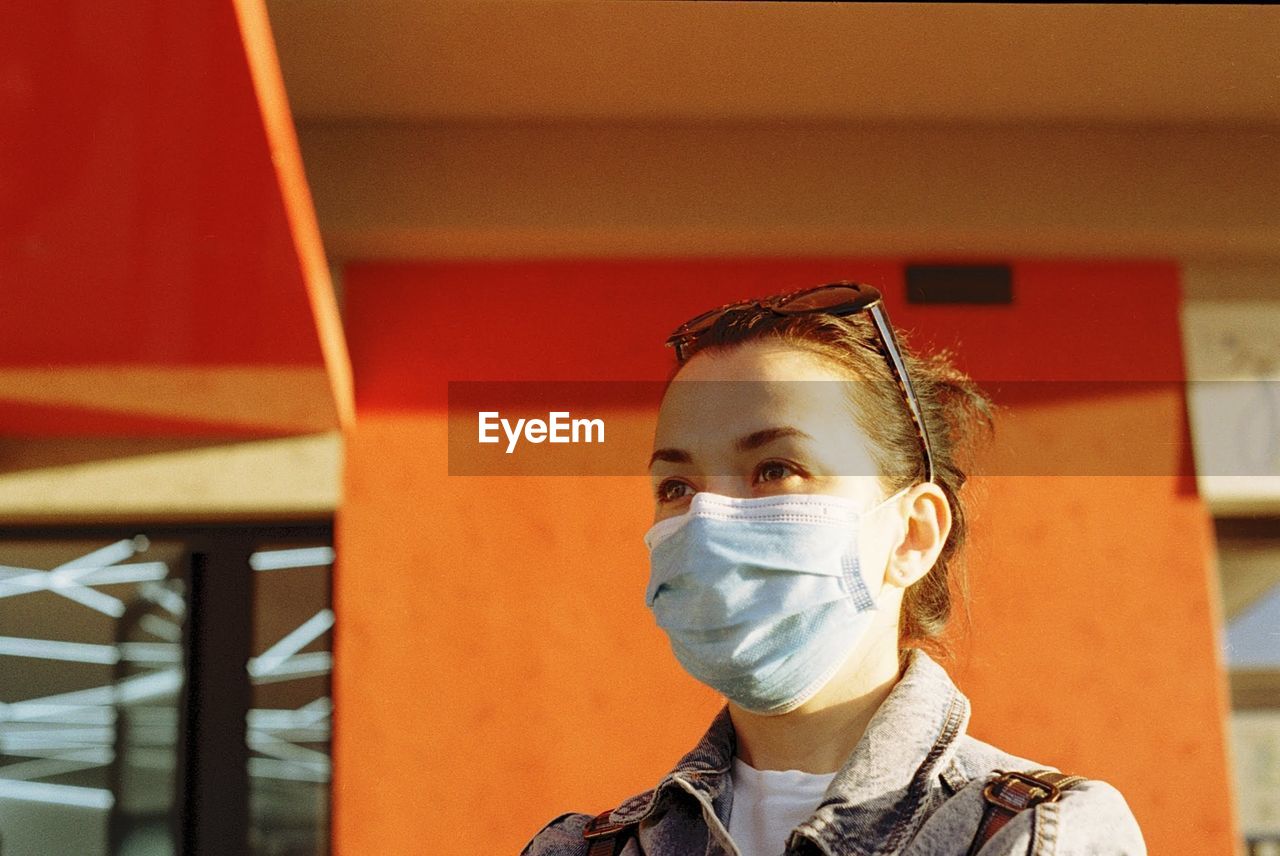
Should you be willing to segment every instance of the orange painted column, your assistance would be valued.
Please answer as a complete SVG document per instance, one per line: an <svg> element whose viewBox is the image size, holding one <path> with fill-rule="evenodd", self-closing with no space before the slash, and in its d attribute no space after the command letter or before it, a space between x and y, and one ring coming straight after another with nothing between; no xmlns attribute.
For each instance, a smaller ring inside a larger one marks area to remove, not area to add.
<svg viewBox="0 0 1280 856"><path fill-rule="evenodd" d="M337 520L334 835L338 854L515 852L540 826L564 810L595 812L650 786L697 740L721 701L682 672L642 603L648 561L640 540L652 513L643 477L449 476L446 413L447 381L662 379L672 356L660 343L673 326L701 309L730 300L844 277L881 285L894 320L914 344L956 347L961 367L980 380L1011 383L1010 404L971 493L971 623L958 639L952 673L974 703L973 733L1010 751L1111 781L1126 795L1154 852L1232 853L1234 844L1224 738L1225 684L1214 641L1219 620L1206 512L1193 487L1182 394L1177 270L1169 264L1028 262L1014 264L1016 303L999 307L905 306L898 261L811 260L361 264L346 269L347 327L356 381L357 421L348 433L345 503ZM653 420L652 410L623 409L609 416L642 433ZM1133 471L1110 472L1096 463L1133 452ZM1078 389L1071 381L1107 381Z"/></svg>
<svg viewBox="0 0 1280 856"><path fill-rule="evenodd" d="M144 0L118 5L72 0L55 3L8 4L0 44L4 64L0 108L0 434L23 436L263 437L328 431L350 421L353 413L349 366L340 322L262 0L235 0L189 4Z"/></svg>

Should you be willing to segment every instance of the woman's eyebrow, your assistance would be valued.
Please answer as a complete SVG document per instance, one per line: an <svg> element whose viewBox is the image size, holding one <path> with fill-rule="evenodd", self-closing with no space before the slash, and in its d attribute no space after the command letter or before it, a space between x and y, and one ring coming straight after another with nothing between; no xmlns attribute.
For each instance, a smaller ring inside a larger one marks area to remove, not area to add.
<svg viewBox="0 0 1280 856"><path fill-rule="evenodd" d="M780 439L791 437L812 440L812 436L801 430L790 426L783 426L764 429L752 433L738 439L735 443L736 450L740 452L750 451Z"/></svg>
<svg viewBox="0 0 1280 856"><path fill-rule="evenodd" d="M673 448L663 448L653 451L647 467L651 468L654 463L659 460L674 463L691 463L692 459L690 453L684 450Z"/></svg>
<svg viewBox="0 0 1280 856"><path fill-rule="evenodd" d="M780 439L787 438L813 439L810 434L790 426L783 426L758 430L736 440L734 444L735 449L740 452L750 451ZM650 469L656 461L664 461L674 463L692 463L692 457L689 452L676 448L662 448L654 451L651 456L648 465Z"/></svg>

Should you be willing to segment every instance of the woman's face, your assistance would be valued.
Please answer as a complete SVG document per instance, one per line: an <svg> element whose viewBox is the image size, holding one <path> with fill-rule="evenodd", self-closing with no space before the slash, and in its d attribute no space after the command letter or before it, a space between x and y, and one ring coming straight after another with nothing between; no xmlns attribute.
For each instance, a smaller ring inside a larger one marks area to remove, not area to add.
<svg viewBox="0 0 1280 856"><path fill-rule="evenodd" d="M668 387L660 409L650 473L655 503L655 522L687 511L692 494L701 491L742 498L792 493L834 494L848 497L869 508L883 498L870 452L870 439L858 428L850 409L848 377L817 356L776 342L755 341L728 349L701 352L692 357Z"/></svg>
<svg viewBox="0 0 1280 856"><path fill-rule="evenodd" d="M866 511L875 508L884 497L871 453L872 441L858 426L849 396L851 380L837 368L812 353L763 339L724 350L701 351L691 358L668 387L660 408L650 471L655 503L655 522L687 512L692 495L702 490L739 498L801 493L836 495L851 499ZM859 568L877 606L874 624L843 664L841 674L795 712L811 712L842 703L860 684L849 677L862 669L873 651L889 669L897 668L899 622L905 590L929 572L940 554L952 522L946 496L937 485L926 481L859 520Z"/></svg>
<svg viewBox="0 0 1280 856"><path fill-rule="evenodd" d="M852 499L863 509L873 509L884 497L871 454L871 440L856 424L849 397L849 377L814 354L766 340L695 354L667 388L659 413L650 472L655 504L655 522L687 512L692 495L700 491L741 498L800 493L837 495ZM935 561L948 525L946 502L935 485L916 486L897 506L886 505L860 525L859 558L865 582L883 608L884 627L872 634L895 645L901 590L924 574ZM891 556L898 555L896 571L890 572ZM917 500L926 494L929 499L920 507Z"/></svg>

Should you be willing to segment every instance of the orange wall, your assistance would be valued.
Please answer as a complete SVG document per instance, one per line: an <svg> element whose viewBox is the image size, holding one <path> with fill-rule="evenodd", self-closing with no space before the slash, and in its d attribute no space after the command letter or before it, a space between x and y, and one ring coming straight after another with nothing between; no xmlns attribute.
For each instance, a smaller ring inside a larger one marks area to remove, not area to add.
<svg viewBox="0 0 1280 856"><path fill-rule="evenodd" d="M954 674L975 705L971 731L1014 752L1112 781L1126 794L1155 852L1231 853L1234 849L1224 744L1225 689L1214 642L1218 619L1206 513L1192 485L1182 400L1177 271L1171 264L1028 262L1015 264L1016 305L1008 307L921 307L902 304L901 266L892 260L812 260L358 264L346 268L348 334L356 380L358 422L347 435L345 503L338 517L334 835L338 854L514 852L547 820L565 810L596 811L655 782L701 733L720 701L681 672L641 602L648 564L640 540L650 515L645 481L637 477L448 477L445 381L664 378L670 355L659 343L672 326L708 304L848 276L883 285L895 323L921 342L957 346L962 368L986 381L1165 381L1151 386L1112 384L1078 395L1056 384L1020 385L974 495L972 629L961 642ZM1133 464L1111 474L1090 469L1101 458ZM653 415L641 409L608 417L643 423Z"/></svg>

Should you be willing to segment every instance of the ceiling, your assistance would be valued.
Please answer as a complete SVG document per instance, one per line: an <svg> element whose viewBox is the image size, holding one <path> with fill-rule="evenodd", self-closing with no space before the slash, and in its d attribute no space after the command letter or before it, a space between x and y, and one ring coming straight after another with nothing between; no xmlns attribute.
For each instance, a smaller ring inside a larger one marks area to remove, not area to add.
<svg viewBox="0 0 1280 856"><path fill-rule="evenodd" d="M268 6L292 107L298 120L377 120L433 122L512 120L678 121L1043 122L1273 123L1280 121L1280 9L1263 6L684 2L669 0L269 0Z"/></svg>

